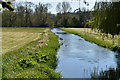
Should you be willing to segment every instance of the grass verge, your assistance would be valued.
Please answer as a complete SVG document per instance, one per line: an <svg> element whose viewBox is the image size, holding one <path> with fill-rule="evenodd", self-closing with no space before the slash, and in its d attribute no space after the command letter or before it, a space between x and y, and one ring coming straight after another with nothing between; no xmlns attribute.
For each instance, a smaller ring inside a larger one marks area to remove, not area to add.
<svg viewBox="0 0 120 80"><path fill-rule="evenodd" d="M105 48L107 48L113 51L116 51L120 53L120 47L116 45L113 45L108 42L104 41L98 39L93 36L91 36L87 34L82 34L81 32L77 32L73 30L71 30L64 28L60 28L60 29L68 32L79 36L90 42L94 43Z"/></svg>
<svg viewBox="0 0 120 80"><path fill-rule="evenodd" d="M55 71L56 63L56 57L57 51L60 46L58 40L58 36L57 36L49 30L49 31L46 32L48 33L42 33L41 38L35 41L30 42L32 43L27 44L21 48L17 50L5 53L5 55L4 53L2 57L3 63L2 69L3 71L2 76L3 80L5 78L50 78L48 79L55 78L61 78L60 73L56 73Z"/></svg>

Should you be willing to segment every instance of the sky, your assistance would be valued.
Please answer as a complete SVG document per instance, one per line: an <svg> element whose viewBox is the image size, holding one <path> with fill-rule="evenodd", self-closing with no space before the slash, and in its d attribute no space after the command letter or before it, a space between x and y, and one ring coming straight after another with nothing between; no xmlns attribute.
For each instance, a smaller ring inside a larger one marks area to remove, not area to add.
<svg viewBox="0 0 120 80"><path fill-rule="evenodd" d="M16 0L16 2L20 2L23 1L24 2L25 1L32 2L36 4L38 4L40 2L44 4L49 3L52 5L52 8L49 9L49 13L50 12L54 14L58 13L56 11L56 7L59 2L64 2L62 1L69 2L72 8L71 12L74 12L74 10L79 8L79 4L78 0ZM81 8L85 7L87 11L87 9L91 10L93 7L95 3L95 0L87 0L87 1L89 4L89 6L85 5L83 1L84 0L80 0L80 8L83 9Z"/></svg>
<svg viewBox="0 0 120 80"><path fill-rule="evenodd" d="M49 9L49 12L51 12L51 13L56 14L57 12L56 12L56 7L59 2L62 2L65 1L65 2L69 2L72 8L72 11L71 12L74 12L74 10L79 8L79 1L80 1L80 8L82 9L84 7L86 8L86 11L87 9L92 10L93 7L94 7L95 4L95 1L109 1L109 0L86 0L86 2L88 2L89 3L89 6L85 5L84 2L83 2L84 0L15 0L15 2L21 2L21 1L24 2L24 1L32 2L36 4L38 4L40 1L41 3L46 4L46 3L50 3L52 5L52 8L51 9ZM120 0L113 0L114 2L120 1ZM3 0L3 1L9 1L9 0ZM10 1L11 1L11 0Z"/></svg>

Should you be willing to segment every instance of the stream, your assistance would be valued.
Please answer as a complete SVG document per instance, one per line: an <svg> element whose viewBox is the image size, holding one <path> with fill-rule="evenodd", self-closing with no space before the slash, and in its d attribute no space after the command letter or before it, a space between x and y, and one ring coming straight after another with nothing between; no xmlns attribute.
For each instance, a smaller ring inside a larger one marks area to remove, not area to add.
<svg viewBox="0 0 120 80"><path fill-rule="evenodd" d="M61 45L57 53L57 59L58 59L57 63L56 72L60 72L60 73L63 79L64 78L91 78L91 75L95 73L95 74L100 75L98 74L102 71L110 70L108 69L112 68L116 69L118 65L118 58L116 58L116 54L117 55L119 54L116 52L110 51L110 50L99 46L93 43L91 43L76 35L68 33L57 28L53 28L52 31L54 33L59 36L59 42Z"/></svg>

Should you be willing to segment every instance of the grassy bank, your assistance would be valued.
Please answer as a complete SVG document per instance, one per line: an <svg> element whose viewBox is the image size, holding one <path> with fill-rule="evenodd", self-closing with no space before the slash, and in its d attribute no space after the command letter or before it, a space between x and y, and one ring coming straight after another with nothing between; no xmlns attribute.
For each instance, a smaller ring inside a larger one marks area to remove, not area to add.
<svg viewBox="0 0 120 80"><path fill-rule="evenodd" d="M40 37L36 40L33 41L28 44L26 44L20 48L13 51L8 52L4 54L3 55L2 60L3 58L3 70L2 77L5 78L59 78L60 76L60 74L55 72L56 62L56 58L57 50L59 47L60 46L58 41L58 37L49 30L51 29L42 29L45 31L41 32L41 33Z"/></svg>
<svg viewBox="0 0 120 80"><path fill-rule="evenodd" d="M74 29L65 28L61 28L61 30L63 30L73 34L75 34L81 37L90 42L94 43L98 45L109 49L113 51L118 51L120 54L120 47L116 45L114 45L110 42L108 41L104 41L100 39L95 37L96 36L92 36L92 33L90 36L90 33L84 33L81 31L77 31ZM93 33L93 35L94 35L94 34ZM97 37L98 37L98 36L97 35Z"/></svg>

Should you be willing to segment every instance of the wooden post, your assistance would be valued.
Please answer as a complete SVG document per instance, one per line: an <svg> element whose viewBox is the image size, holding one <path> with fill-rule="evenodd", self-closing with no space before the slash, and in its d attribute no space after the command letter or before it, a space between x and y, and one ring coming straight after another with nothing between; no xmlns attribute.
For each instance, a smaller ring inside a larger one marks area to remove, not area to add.
<svg viewBox="0 0 120 80"><path fill-rule="evenodd" d="M118 46L120 46L120 33L119 31L118 38Z"/></svg>
<svg viewBox="0 0 120 80"><path fill-rule="evenodd" d="M114 35L112 35L113 43L112 41L113 46L115 44L114 39Z"/></svg>

